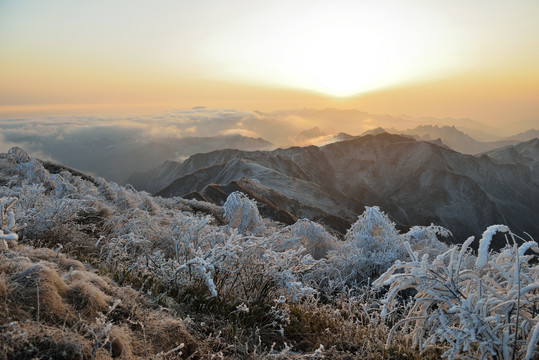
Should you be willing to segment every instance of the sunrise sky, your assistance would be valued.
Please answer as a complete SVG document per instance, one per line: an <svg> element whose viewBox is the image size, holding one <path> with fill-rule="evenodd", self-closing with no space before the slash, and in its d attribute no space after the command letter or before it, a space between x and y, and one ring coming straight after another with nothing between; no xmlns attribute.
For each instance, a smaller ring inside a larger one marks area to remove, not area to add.
<svg viewBox="0 0 539 360"><path fill-rule="evenodd" d="M0 114L3 118L36 114L111 112L143 112L200 105L266 111L288 108L353 108L371 112L423 116L469 118L494 125L539 119L539 0L498 0L318 1L314 0L140 1L120 1L0 0Z"/></svg>

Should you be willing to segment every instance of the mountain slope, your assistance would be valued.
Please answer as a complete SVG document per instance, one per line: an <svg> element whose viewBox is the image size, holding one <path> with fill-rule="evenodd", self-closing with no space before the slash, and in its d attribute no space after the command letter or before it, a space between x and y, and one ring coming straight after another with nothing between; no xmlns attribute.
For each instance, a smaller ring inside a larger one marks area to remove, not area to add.
<svg viewBox="0 0 539 360"><path fill-rule="evenodd" d="M136 157L131 154L122 157L117 154L112 154L115 161L110 163L116 165L120 163L122 167L127 167L121 162L127 159L135 162L134 164L129 162L130 167L125 169L123 173L131 174L129 177L125 176L122 180L130 184L139 190L144 190L150 192L155 192L175 179L174 170L179 164L179 162L167 160L156 168L151 168L154 164L159 163L166 159L171 159L184 158L197 153L206 152L222 149L261 150L267 150L275 148L273 144L261 138L252 138L239 135L225 135L227 136L203 137L188 137L177 139L172 139L161 143L141 145L134 153L135 155L149 152L153 154L151 159L146 160L145 156ZM142 169L145 171L138 171L133 173L133 169Z"/></svg>
<svg viewBox="0 0 539 360"><path fill-rule="evenodd" d="M282 149L266 152L220 151L192 156L175 170L182 176L156 194L163 196L184 195L196 190L210 200L219 201L208 188L216 185L226 194L226 185L235 180L250 179L252 183L271 189L273 193L264 195L255 185L251 188L252 195L267 199L270 203L277 196L288 199L280 207L298 217L317 218L312 209L337 217L350 224L366 205L378 205L400 225L420 224L428 225L432 222L449 228L459 240L471 234L479 235L486 226L501 222L509 224L516 233L524 231L539 235L539 227L534 220L539 212L539 204L532 199L539 199L539 187L533 182L530 167L520 164L498 164L488 157L478 157L462 154L429 142L416 141L407 137L383 133L374 136L368 135L351 140L335 143L319 148L313 146ZM310 211L302 211L300 206L292 207L293 202L304 205ZM341 232L343 226L329 224Z"/></svg>
<svg viewBox="0 0 539 360"><path fill-rule="evenodd" d="M484 153L486 155L495 161L500 164L523 164L529 166L532 172L532 179L537 183L539 183L539 138L535 138L528 141L520 143L516 145L512 145L497 149Z"/></svg>

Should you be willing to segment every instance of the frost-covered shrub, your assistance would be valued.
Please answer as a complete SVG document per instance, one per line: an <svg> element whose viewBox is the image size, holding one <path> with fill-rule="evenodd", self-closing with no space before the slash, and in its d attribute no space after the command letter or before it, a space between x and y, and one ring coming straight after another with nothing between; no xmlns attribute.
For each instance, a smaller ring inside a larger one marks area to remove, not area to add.
<svg viewBox="0 0 539 360"><path fill-rule="evenodd" d="M534 255L526 255L527 250L534 249L539 252L536 241L529 241L517 247L514 234L504 225L493 225L485 231L480 242L478 257L470 261L468 249L474 237L469 238L461 247L455 246L431 260L427 253L421 257L406 243L411 261L397 262L373 284L378 287L389 285L389 291L385 297L383 315L395 308L399 304L398 295L401 291L412 288L417 292L404 318L394 326L393 330L400 328L411 334L415 343L422 349L437 343L449 347L443 356L452 359L465 357L476 358L510 359L514 357L529 359L536 358L539 353L537 343L539 339L539 264L530 262ZM491 239L496 231L508 232L509 238L512 242L499 252L488 252Z"/></svg>
<svg viewBox="0 0 539 360"><path fill-rule="evenodd" d="M224 217L228 222L230 227L238 229L240 233L244 234L248 233L253 234L259 234L266 228L260 215L256 204L241 192L233 192L228 197L224 205L225 211Z"/></svg>
<svg viewBox="0 0 539 360"><path fill-rule="evenodd" d="M437 236L446 237L453 235L450 231L442 227L431 224L430 226L413 226L407 233L403 235L404 239L408 241L413 251L417 251L421 254L427 253L430 257L434 257L448 250L448 246L440 241Z"/></svg>
<svg viewBox="0 0 539 360"><path fill-rule="evenodd" d="M269 238L240 235L236 230L231 232L225 227L214 228L204 225L204 219L183 224L178 237L174 242L175 256L167 257L160 251L153 253L149 262L149 268L154 275L161 276L164 282L172 284L178 288L201 285L206 289L210 295L234 302L244 301L249 303L265 301L270 301L281 296L294 300L313 291L301 283L301 275L311 269L315 264L311 256L303 254L303 248L283 251L275 251Z"/></svg>
<svg viewBox="0 0 539 360"><path fill-rule="evenodd" d="M14 241L18 240L18 235L14 232L20 229L15 224L15 217L14 213L11 209L18 199L12 199L8 201L3 201L3 199L0 199L0 227L1 225L0 234L0 239L5 240L10 240Z"/></svg>
<svg viewBox="0 0 539 360"><path fill-rule="evenodd" d="M398 259L406 258L406 252L403 248L403 239L387 216L376 206L366 208L364 212L352 226L345 236L345 240L339 249L329 252L326 270L328 281L333 282L334 286L355 286L368 283L369 278L376 278L385 271Z"/></svg>
<svg viewBox="0 0 539 360"><path fill-rule="evenodd" d="M328 252L337 248L339 244L337 239L326 231L321 225L306 219L300 219L293 225L289 226L290 234L293 240L297 242L306 249L306 250L313 258L318 260L327 256Z"/></svg>
<svg viewBox="0 0 539 360"><path fill-rule="evenodd" d="M109 237L101 239L97 244L102 247L102 259L111 266L127 276L150 279L154 287L166 289L162 295L196 288L211 297L234 302L270 302L283 295L287 299L294 300L314 290L302 284L302 275L311 270L316 262L300 245L290 249L282 244L288 239L275 233L270 236L245 235L227 226L217 226L215 220L210 216L202 216L191 213L172 212L173 218L167 218L166 212L159 208L144 212L141 207L130 211L116 227L110 231ZM160 218L151 214L156 211L162 214ZM141 204L147 204L147 200L143 195ZM260 217L256 211L254 219ZM117 197L110 201L115 202Z"/></svg>
<svg viewBox="0 0 539 360"><path fill-rule="evenodd" d="M16 232L22 228L22 227L15 225L15 215L12 209L13 205L16 203L17 199L0 199L0 250L5 250L14 246L19 238Z"/></svg>

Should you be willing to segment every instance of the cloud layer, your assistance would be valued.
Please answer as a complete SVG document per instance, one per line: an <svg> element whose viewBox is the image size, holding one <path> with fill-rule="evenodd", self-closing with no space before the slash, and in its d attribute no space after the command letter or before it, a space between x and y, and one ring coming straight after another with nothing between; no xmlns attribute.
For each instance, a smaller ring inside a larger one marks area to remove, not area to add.
<svg viewBox="0 0 539 360"><path fill-rule="evenodd" d="M453 125L480 128L484 131L489 130L481 124L466 120L415 118L404 116L374 115L356 110L325 109L321 110L286 110L267 113L258 111L250 112L227 109L208 109L203 107L139 116L114 117L92 116L50 117L35 119L12 119L0 120L0 151L6 152L10 146L19 146L43 159L53 160L78 169L91 172L122 183L132 172L148 170L167 160L180 160L197 152L205 152L229 147L250 150L270 147L267 142L244 138L262 138L280 147L315 144L321 145L339 138L332 135L341 132L357 135L376 127L393 128L404 130L422 124ZM318 126L317 132L308 131Z"/></svg>
<svg viewBox="0 0 539 360"><path fill-rule="evenodd" d="M244 122L257 121L258 115L234 110L197 108L151 115L131 117L50 117L38 119L10 119L0 121L0 151L5 152L12 146L18 146L43 159L53 160L78 169L89 171L116 181L123 182L132 172L150 169L166 160L182 159L194 153L214 150L219 148L234 147L245 149L268 147L267 143L248 141L239 136L259 137L258 133L242 127ZM220 139L208 139L212 136L220 136ZM200 139L192 141L193 136Z"/></svg>

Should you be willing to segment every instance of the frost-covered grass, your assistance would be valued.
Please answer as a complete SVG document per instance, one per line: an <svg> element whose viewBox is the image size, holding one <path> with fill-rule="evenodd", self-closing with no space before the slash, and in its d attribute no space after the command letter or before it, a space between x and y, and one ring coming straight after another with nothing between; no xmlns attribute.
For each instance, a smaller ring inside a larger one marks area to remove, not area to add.
<svg viewBox="0 0 539 360"><path fill-rule="evenodd" d="M396 263L373 284L377 286L389 285L389 291L383 301L384 306L381 315L384 316L398 305L397 293L409 289L415 289L415 295L402 320L395 325L393 330L408 331L416 344L422 349L442 342L450 345L443 356L450 359L479 356L483 358L510 359L531 359L537 357L536 347L539 333L539 264L529 262L535 256L527 253L530 249L539 253L536 241L528 241L518 246L514 236L505 225L493 225L485 231L481 240L477 257L470 254L468 248L474 237L469 238L461 247L454 247L430 260L427 254L420 256L405 243L411 260ZM510 233L508 245L499 252L488 252L492 236L498 231Z"/></svg>
<svg viewBox="0 0 539 360"><path fill-rule="evenodd" d="M378 207L367 207L343 239L339 239L314 222L304 219L288 227L262 218L254 202L241 193L232 193L223 208L180 198L164 199L98 178L83 177L57 166L47 168L18 149L13 149L0 156L0 195L2 227L0 253L5 258L27 258L20 270L0 266L0 299L9 300L19 274L36 265L37 284L49 283L56 305L37 316L36 307L44 298L36 299L41 290L28 290L29 303L21 305L21 312L9 312L0 328L0 336L19 336L9 322L31 319L35 324L43 323L52 334L61 320L49 314L80 314L88 320L73 335L83 343L98 346L104 357L113 355L110 331L134 321L143 329L147 326L144 318L111 319L109 311L117 301L129 302L115 291L104 290L88 279L98 277L113 289L133 288L138 297L147 299L144 306L165 307L171 320L180 323L192 339L191 358L321 358L383 359L388 358L437 358L442 354L456 358L466 356L491 358L511 356L514 349L517 356L537 356L537 267L527 252L534 244L512 245L499 253L489 253L487 240L495 230L510 230L500 227L488 229L480 246L480 256L476 259L468 249L471 239L462 248L445 246L437 237L450 234L439 226L414 227L402 235ZM48 259L30 258L33 250L47 253ZM70 281L74 271L85 272L84 280ZM137 348L129 345L123 354L139 354ZM37 346L38 336L27 338L29 346ZM75 293L89 294L87 299L72 298ZM165 356L179 358L180 349ZM97 352L83 345L90 357ZM72 262L73 269L61 264Z"/></svg>

